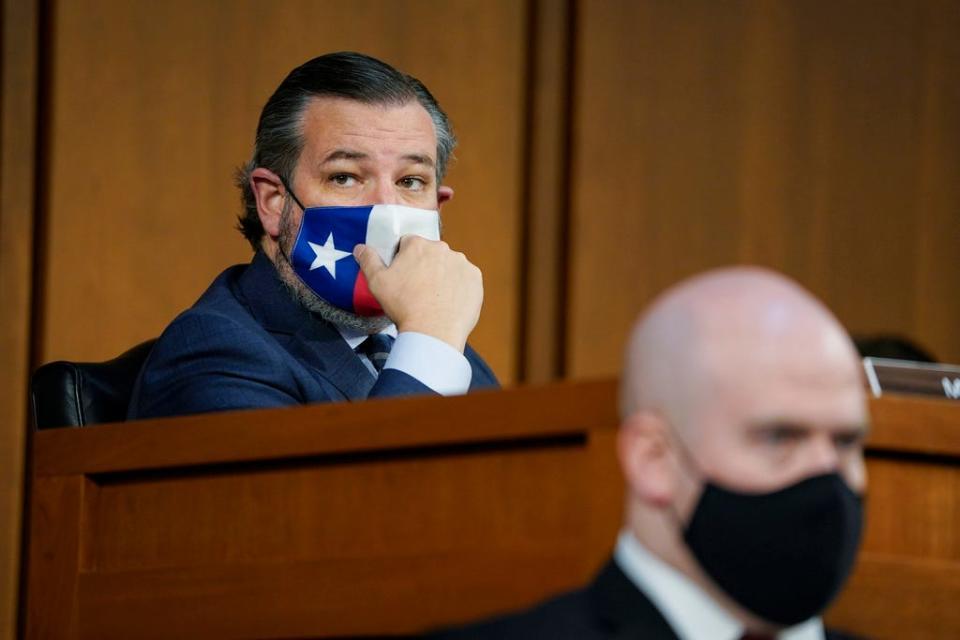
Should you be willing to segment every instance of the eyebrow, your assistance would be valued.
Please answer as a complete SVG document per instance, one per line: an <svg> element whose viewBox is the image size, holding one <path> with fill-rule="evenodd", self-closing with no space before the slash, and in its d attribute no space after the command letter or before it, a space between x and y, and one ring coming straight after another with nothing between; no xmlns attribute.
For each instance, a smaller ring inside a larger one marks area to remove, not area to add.
<svg viewBox="0 0 960 640"><path fill-rule="evenodd" d="M850 425L851 429L859 431L862 435L864 439L868 438L871 433L872 429L872 424L869 420L865 422L852 425Z"/></svg>
<svg viewBox="0 0 960 640"><path fill-rule="evenodd" d="M813 430L813 428L793 420L785 419L772 419L752 423L747 428L752 432L759 432L780 429L792 432L808 432ZM834 426L831 430L840 435L849 434L857 434L865 438L870 434L871 428L870 421L859 423L839 424Z"/></svg>
<svg viewBox="0 0 960 640"><path fill-rule="evenodd" d="M430 156L419 154L407 154L401 157L406 160L409 160L417 164L422 164L432 168L436 165L433 160Z"/></svg>
<svg viewBox="0 0 960 640"><path fill-rule="evenodd" d="M320 163L321 166L339 160L365 160L370 158L369 154L357 151L346 149L336 149L327 155ZM435 161L428 155L414 153L402 155L402 159L410 161L416 164L421 164L431 168L435 167Z"/></svg>
<svg viewBox="0 0 960 640"><path fill-rule="evenodd" d="M369 158L368 154L362 152L345 149L337 149L328 154L320 163L322 165L339 160L360 160Z"/></svg>

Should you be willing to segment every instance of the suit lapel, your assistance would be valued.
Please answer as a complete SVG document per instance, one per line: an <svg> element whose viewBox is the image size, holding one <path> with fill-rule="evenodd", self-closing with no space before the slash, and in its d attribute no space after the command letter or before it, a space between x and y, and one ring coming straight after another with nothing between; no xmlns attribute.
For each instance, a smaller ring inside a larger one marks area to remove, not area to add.
<svg viewBox="0 0 960 640"><path fill-rule="evenodd" d="M375 379L356 354L333 327L321 319L312 317L306 322L295 335L291 348L299 349L304 355L303 359L350 400L361 400L366 398L375 383Z"/></svg>
<svg viewBox="0 0 960 640"><path fill-rule="evenodd" d="M588 589L588 595L594 610L602 625L610 631L610 638L617 640L636 640L640 638L654 640L679 640L668 623L656 608L636 586L626 577L612 559L603 568Z"/></svg>
<svg viewBox="0 0 960 640"><path fill-rule="evenodd" d="M332 325L309 312L293 299L280 280L273 263L261 252L257 252L252 262L239 280L240 297L260 324L296 359L310 367L352 401L366 398L375 381L373 376Z"/></svg>

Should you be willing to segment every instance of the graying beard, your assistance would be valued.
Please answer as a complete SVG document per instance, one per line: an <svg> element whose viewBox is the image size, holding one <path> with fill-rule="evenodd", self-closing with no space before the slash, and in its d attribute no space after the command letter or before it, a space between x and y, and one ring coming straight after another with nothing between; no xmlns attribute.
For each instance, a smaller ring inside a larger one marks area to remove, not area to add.
<svg viewBox="0 0 960 640"><path fill-rule="evenodd" d="M285 206L281 217L280 246L276 254L275 264L282 283L294 300L309 311L334 324L369 334L378 333L391 324L391 320L385 315L369 317L360 316L337 307L320 297L306 286L295 273L287 257L293 243L295 233L292 227L289 212L289 208Z"/></svg>

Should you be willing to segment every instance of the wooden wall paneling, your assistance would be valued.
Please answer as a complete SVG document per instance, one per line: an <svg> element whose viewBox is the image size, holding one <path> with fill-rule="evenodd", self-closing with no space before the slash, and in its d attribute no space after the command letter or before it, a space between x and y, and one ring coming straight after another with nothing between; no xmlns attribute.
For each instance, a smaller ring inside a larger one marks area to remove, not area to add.
<svg viewBox="0 0 960 640"><path fill-rule="evenodd" d="M803 4L795 19L798 36L815 44L804 49L810 87L808 100L817 100L820 112L809 124L811 134L821 138L817 155L822 167L799 170L818 188L819 230L809 238L807 265L794 272L823 298L854 333L899 333L913 338L947 361L960 360L959 334L944 331L945 324L958 325L957 302L944 292L956 289L960 279L950 265L960 247L956 213L960 210L960 166L956 149L960 124L960 73L956 40L960 32L960 13L954 3L928 2L896 2L865 9L857 2Z"/></svg>
<svg viewBox="0 0 960 640"><path fill-rule="evenodd" d="M450 115L461 142L448 181L456 190L456 198L444 208L444 232L453 246L464 251L484 272L486 296L483 314L472 341L506 383L516 378L518 339L522 136L526 61L527 5L507 0L439 3L422 0L386 3L371 0L353 2L345 12L341 3L288 0L272 4L268 12L256 1L180 0L159 4L98 0L82 3L56 3L48 289L44 300L50 326L43 339L43 358L103 359L158 333L181 310L190 305L222 268L249 259L249 249L232 227L239 207L230 174L249 156L259 110L286 72L309 58L330 51L353 49L376 55L424 80Z"/></svg>
<svg viewBox="0 0 960 640"><path fill-rule="evenodd" d="M530 102L527 112L527 140L524 190L526 195L523 267L521 379L528 383L543 383L561 377L565 321L566 255L566 229L569 204L568 176L571 81L573 4L571 0L534 0L530 31L531 53Z"/></svg>
<svg viewBox="0 0 960 640"><path fill-rule="evenodd" d="M2 0L0 20L0 156L0 309L0 457L0 639L15 637L17 623L24 461L27 427L27 387L31 333L30 329L36 151L38 6L36 1Z"/></svg>
<svg viewBox="0 0 960 640"><path fill-rule="evenodd" d="M738 102L736 87L721 71L739 66L743 53L731 44L743 41L743 5L726 3L605 3L579 2L578 9L571 186L570 271L568 298L567 373L576 377L617 373L628 329L645 302L665 286L700 269L733 261L739 241L725 229L736 214L737 171L731 162L717 160L719 150L731 148L737 137L736 117Z"/></svg>
<svg viewBox="0 0 960 640"><path fill-rule="evenodd" d="M960 318L954 295L960 276L952 265L960 247L960 233L956 233L960 176L956 139L960 121L957 7L952 3L896 1L866 8L861 2L722 2L578 3L570 245L568 369L575 377L617 372L621 348L634 315L661 289L697 271L729 263L757 263L787 272L822 298L854 333L894 332L913 337L946 360L960 360L960 334L953 330Z"/></svg>
<svg viewBox="0 0 960 640"><path fill-rule="evenodd" d="M924 35L921 45L922 69L918 72L922 93L918 135L920 139L919 178L915 193L919 230L914 244L919 257L913 298L915 335L922 335L939 357L951 362L960 362L960 348L957 328L960 323L960 299L954 274L960 232L960 134L960 37L960 6L955 2L926 2L923 13Z"/></svg>

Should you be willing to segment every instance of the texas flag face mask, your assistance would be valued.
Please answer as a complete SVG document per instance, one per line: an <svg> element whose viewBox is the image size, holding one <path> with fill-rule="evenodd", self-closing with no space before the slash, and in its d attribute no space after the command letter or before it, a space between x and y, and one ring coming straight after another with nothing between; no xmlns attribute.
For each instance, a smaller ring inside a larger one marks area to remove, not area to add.
<svg viewBox="0 0 960 640"><path fill-rule="evenodd" d="M431 240L440 240L439 213L435 211L402 206L377 204L357 207L311 207L304 210L300 228L290 258L294 272L317 295L333 305L361 316L373 316L384 315L382 309L370 292L365 278L352 254L355 244L365 244L374 249L388 267L397 251L401 237L405 235L418 235Z"/></svg>

